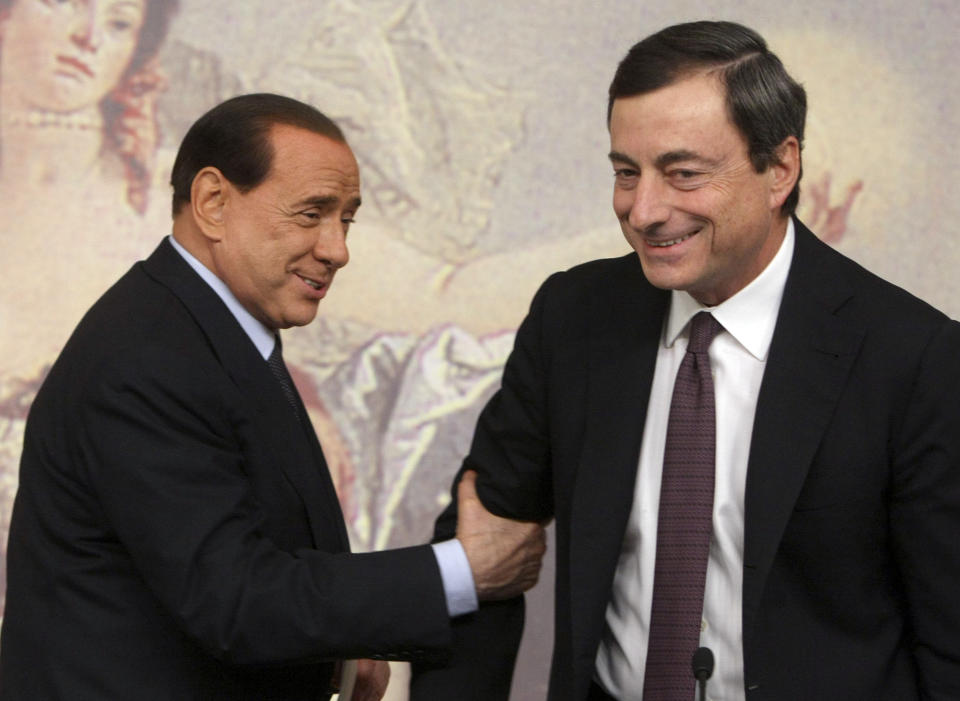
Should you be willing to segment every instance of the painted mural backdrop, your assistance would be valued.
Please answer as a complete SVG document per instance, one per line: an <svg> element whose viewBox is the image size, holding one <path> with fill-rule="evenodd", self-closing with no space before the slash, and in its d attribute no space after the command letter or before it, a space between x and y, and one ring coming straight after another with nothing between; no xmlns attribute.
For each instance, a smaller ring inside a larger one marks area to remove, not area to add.
<svg viewBox="0 0 960 701"><path fill-rule="evenodd" d="M350 236L352 258L312 326L287 333L285 352L332 466L355 549L378 549L425 541L436 513L449 501L448 485L468 444L478 410L495 390L517 326L538 284L551 272L588 259L627 252L610 207L612 176L606 159L605 94L615 66L632 42L666 24L704 17L734 19L758 28L809 92L810 112L800 215L824 240L955 316L960 316L960 246L957 242L960 108L955 64L960 46L960 6L953 0L863 2L751 0L645 2L500 0L495 4L422 0L0 0L0 542L5 543L26 413L49 365L87 307L134 261L147 255L170 228L168 174L178 141L194 118L222 99L241 92L277 91L311 102L341 123L362 167L364 206ZM531 595L528 630L514 700L543 699L549 653L551 572ZM403 668L397 668L393 698L403 698Z"/></svg>

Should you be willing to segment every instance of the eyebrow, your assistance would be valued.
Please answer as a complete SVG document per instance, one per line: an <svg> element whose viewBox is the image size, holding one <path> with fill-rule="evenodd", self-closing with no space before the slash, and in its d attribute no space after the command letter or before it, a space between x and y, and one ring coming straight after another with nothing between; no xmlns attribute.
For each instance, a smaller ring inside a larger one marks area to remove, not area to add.
<svg viewBox="0 0 960 701"><path fill-rule="evenodd" d="M710 166L718 166L720 161L689 150L681 149L664 153L658 156L655 161L656 167L661 170L676 163L681 162L695 161ZM635 160L624 154L616 151L610 151L609 156L610 160L624 163L635 169L639 170L640 166Z"/></svg>
<svg viewBox="0 0 960 701"><path fill-rule="evenodd" d="M146 10L145 3L143 4L137 2L133 0L120 0L120 2L116 2L108 8L114 10L122 10L135 11L142 15L145 14Z"/></svg>
<svg viewBox="0 0 960 701"><path fill-rule="evenodd" d="M608 155L610 160L624 163L637 170L641 169L638 163L628 156L616 151L611 151Z"/></svg>
<svg viewBox="0 0 960 701"><path fill-rule="evenodd" d="M338 197L334 196L316 196L306 198L297 203L296 206L310 206L325 209L338 204L340 201ZM355 197L348 203L351 208L355 209L360 207L361 203L361 197Z"/></svg>
<svg viewBox="0 0 960 701"><path fill-rule="evenodd" d="M658 168L662 169L679 162L685 162L694 161L702 163L709 166L715 166L719 164L717 160L689 150L680 149L678 150L667 152L658 156L655 162Z"/></svg>

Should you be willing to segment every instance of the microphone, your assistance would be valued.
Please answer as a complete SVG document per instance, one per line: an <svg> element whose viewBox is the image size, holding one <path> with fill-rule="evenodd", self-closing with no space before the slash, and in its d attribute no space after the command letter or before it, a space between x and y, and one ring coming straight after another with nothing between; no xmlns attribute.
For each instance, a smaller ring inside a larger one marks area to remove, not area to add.
<svg viewBox="0 0 960 701"><path fill-rule="evenodd" d="M707 681L712 674L714 667L714 657L712 651L706 647L700 647L693 652L692 661L692 667L693 673L699 684L701 701L706 701L706 687Z"/></svg>

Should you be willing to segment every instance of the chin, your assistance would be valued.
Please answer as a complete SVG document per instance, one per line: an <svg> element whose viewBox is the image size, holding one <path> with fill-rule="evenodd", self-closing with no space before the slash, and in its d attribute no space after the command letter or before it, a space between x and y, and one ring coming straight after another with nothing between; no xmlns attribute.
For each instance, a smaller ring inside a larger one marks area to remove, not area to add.
<svg viewBox="0 0 960 701"><path fill-rule="evenodd" d="M298 314L293 314L285 318L283 328L306 326L314 321L317 315L317 309L315 308L309 312Z"/></svg>
<svg viewBox="0 0 960 701"><path fill-rule="evenodd" d="M652 265L641 256L639 256L643 273L649 283L658 288L667 290L684 289L690 282L682 275L680 271L669 269L662 265Z"/></svg>

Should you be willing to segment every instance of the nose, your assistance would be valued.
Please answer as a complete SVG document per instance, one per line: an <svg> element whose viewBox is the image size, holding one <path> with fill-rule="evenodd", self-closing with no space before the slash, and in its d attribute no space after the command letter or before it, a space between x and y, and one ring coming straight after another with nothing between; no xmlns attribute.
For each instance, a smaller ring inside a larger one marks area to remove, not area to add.
<svg viewBox="0 0 960 701"><path fill-rule="evenodd" d="M344 267L349 261L349 253L346 241L346 232L343 227L332 226L323 228L318 237L313 249L313 256L318 260L334 270Z"/></svg>
<svg viewBox="0 0 960 701"><path fill-rule="evenodd" d="M80 48L85 51L96 52L103 42L103 29L96 17L96 10L95 3L74 3L75 16L73 25L70 35L72 41Z"/></svg>
<svg viewBox="0 0 960 701"><path fill-rule="evenodd" d="M630 227L636 231L644 231L662 224L668 220L670 215L670 209L664 189L665 186L657 176L639 176L635 189L629 191L628 207L626 218Z"/></svg>

